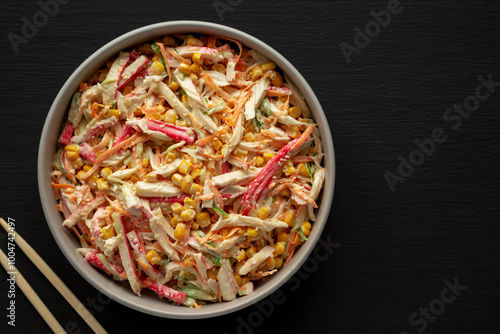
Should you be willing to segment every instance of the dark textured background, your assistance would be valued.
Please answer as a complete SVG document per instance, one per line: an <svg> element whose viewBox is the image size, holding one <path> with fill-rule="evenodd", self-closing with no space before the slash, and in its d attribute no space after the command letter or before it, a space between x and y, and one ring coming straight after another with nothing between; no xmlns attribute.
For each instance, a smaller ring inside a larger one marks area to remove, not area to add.
<svg viewBox="0 0 500 334"><path fill-rule="evenodd" d="M46 114L58 91L75 68L98 48L121 34L145 25L167 20L190 19L222 23L249 33L269 44L291 61L308 81L325 109L333 135L336 151L337 173L335 198L328 224L322 236L342 245L296 287L288 283L281 290L287 300L263 311L253 306L227 316L205 320L179 321L148 316L102 298L96 302L96 318L111 333L160 331L180 333L332 333L500 333L499 187L500 119L500 86L455 130L442 118L446 110L474 93L480 75L500 82L499 56L500 6L499 1L401 1L402 10L348 64L339 46L341 42L354 43L355 27L363 28L372 18L369 11L386 9L388 1L289 1L211 0L205 1L128 1L70 1L15 53L7 37L8 32L21 33L23 16L30 20L41 9L36 1L1 1L0 83L1 189L0 216L15 218L17 230L40 254L83 303L101 295L74 271L54 242L43 215L37 189L36 162L39 139ZM74 324L74 333L91 331L18 249L16 256L17 265L63 326ZM416 146L413 141L427 139L435 128L442 128L447 137L412 175L392 192L383 176L386 170L397 173L400 155L407 159ZM15 333L49 333L49 328L18 289ZM419 315L412 324L408 319L421 308L438 307L445 278L468 288L429 321ZM14 332L7 324L7 274L0 272L0 332ZM232 4L230 10L219 16L213 3ZM1 237L0 246L6 251L6 239Z"/></svg>

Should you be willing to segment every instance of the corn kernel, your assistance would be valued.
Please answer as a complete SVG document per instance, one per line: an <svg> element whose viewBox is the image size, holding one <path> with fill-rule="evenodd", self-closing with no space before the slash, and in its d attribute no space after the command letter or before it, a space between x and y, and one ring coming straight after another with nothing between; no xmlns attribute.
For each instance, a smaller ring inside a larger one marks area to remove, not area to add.
<svg viewBox="0 0 500 334"><path fill-rule="evenodd" d="M294 169L293 162L291 160L287 160L284 165L283 168L283 172L284 170L285 175L290 175L294 173L295 171L295 167Z"/></svg>
<svg viewBox="0 0 500 334"><path fill-rule="evenodd" d="M191 69L190 65L184 64L186 63L181 63L178 69L179 72L185 75L187 75L191 74Z"/></svg>
<svg viewBox="0 0 500 334"><path fill-rule="evenodd" d="M193 267L194 265L194 263L190 258L186 257L183 262L185 267Z"/></svg>
<svg viewBox="0 0 500 334"><path fill-rule="evenodd" d="M289 108L288 111L289 116L290 116L296 119L302 114L302 110L301 110L300 106L293 106Z"/></svg>
<svg viewBox="0 0 500 334"><path fill-rule="evenodd" d="M79 153L74 151L68 151L64 154L66 154L66 158L71 161L74 161L78 159L79 157Z"/></svg>
<svg viewBox="0 0 500 334"><path fill-rule="evenodd" d="M110 238L115 236L116 234L113 225L110 225L106 226L101 229L102 237L105 241L106 240Z"/></svg>
<svg viewBox="0 0 500 334"><path fill-rule="evenodd" d="M295 138L299 137L301 134L297 127L291 126L293 127L288 127L286 128L286 132L290 137Z"/></svg>
<svg viewBox="0 0 500 334"><path fill-rule="evenodd" d="M246 261L243 260L246 258L242 258L244 259L236 263L234 270L237 274L239 272L241 268L245 265ZM243 250L242 248L242 252L245 252L244 248Z"/></svg>
<svg viewBox="0 0 500 334"><path fill-rule="evenodd" d="M78 152L78 146L74 145L67 145L66 147L65 145L64 151L68 152L69 151Z"/></svg>
<svg viewBox="0 0 500 334"><path fill-rule="evenodd" d="M225 72L225 66L222 64L216 64L212 66L212 70L217 71L224 74Z"/></svg>
<svg viewBox="0 0 500 334"><path fill-rule="evenodd" d="M257 167L261 167L265 162L265 159L261 156L257 156L256 159L256 165Z"/></svg>
<svg viewBox="0 0 500 334"><path fill-rule="evenodd" d="M123 89L123 93L121 93L125 96L129 94L133 91L133 87L130 85L126 85Z"/></svg>
<svg viewBox="0 0 500 334"><path fill-rule="evenodd" d="M273 80L272 78L272 82L273 86L279 87L283 86L283 80L282 76L278 73L276 73L276 76Z"/></svg>
<svg viewBox="0 0 500 334"><path fill-rule="evenodd" d="M275 269L277 269L281 268L282 264L283 264L283 260L281 256L276 256L278 257L274 257L275 263Z"/></svg>
<svg viewBox="0 0 500 334"><path fill-rule="evenodd" d="M253 246L249 247L246 251L246 256L248 259L252 258L255 253L256 253L256 249L255 246Z"/></svg>
<svg viewBox="0 0 500 334"><path fill-rule="evenodd" d="M184 222L182 218L178 215L174 215L171 220L170 222L171 226L176 227L179 223L183 223Z"/></svg>
<svg viewBox="0 0 500 334"><path fill-rule="evenodd" d="M269 206L267 205L260 209L258 215L260 219L266 219L269 214L271 210Z"/></svg>
<svg viewBox="0 0 500 334"><path fill-rule="evenodd" d="M152 249L146 255L147 258L149 262L153 265L154 265L160 261L161 259L160 255L159 254L156 250Z"/></svg>
<svg viewBox="0 0 500 334"><path fill-rule="evenodd" d="M88 165L84 165L82 169L84 169L82 170L86 172L89 171L92 167Z"/></svg>
<svg viewBox="0 0 500 334"><path fill-rule="evenodd" d="M308 229L310 230L312 226L311 225L308 221L304 222L303 221L302 228L304 229Z"/></svg>
<svg viewBox="0 0 500 334"><path fill-rule="evenodd" d="M268 270L273 270L275 267L275 261L273 257L271 256L267 258L265 263L266 263Z"/></svg>
<svg viewBox="0 0 500 334"><path fill-rule="evenodd" d="M270 152L265 152L263 155L263 157L265 161L266 162L267 162L273 158L275 154Z"/></svg>
<svg viewBox="0 0 500 334"><path fill-rule="evenodd" d="M182 180L181 187L182 191L186 192L187 193L189 192L190 188L193 183L193 179L191 175L189 174L186 174Z"/></svg>
<svg viewBox="0 0 500 334"><path fill-rule="evenodd" d="M200 227L198 223L193 223L191 227L194 231L195 230L199 229L199 227Z"/></svg>
<svg viewBox="0 0 500 334"><path fill-rule="evenodd" d="M187 209L194 209L195 207L195 202L192 198L186 197L184 200L184 207Z"/></svg>
<svg viewBox="0 0 500 334"><path fill-rule="evenodd" d="M293 226L294 224L295 212L291 210L288 210L285 215L284 221L290 226Z"/></svg>
<svg viewBox="0 0 500 334"><path fill-rule="evenodd" d="M241 261L245 259L246 257L246 252L243 248L240 253L236 258L238 261Z"/></svg>
<svg viewBox="0 0 500 334"><path fill-rule="evenodd" d="M252 227L249 227L247 230L247 235L250 237L257 237L259 233L258 230Z"/></svg>
<svg viewBox="0 0 500 334"><path fill-rule="evenodd" d="M183 94L181 99L183 103L188 103L188 98L187 94Z"/></svg>
<svg viewBox="0 0 500 334"><path fill-rule="evenodd" d="M98 178L98 176L97 175L93 175L88 179L88 183L91 189L93 189L97 188L97 184L96 182Z"/></svg>
<svg viewBox="0 0 500 334"><path fill-rule="evenodd" d="M200 185L195 183L193 183L189 189L189 194L195 195L196 194L202 191L203 189L204 188Z"/></svg>
<svg viewBox="0 0 500 334"><path fill-rule="evenodd" d="M183 178L184 177L180 174L176 173L172 175L171 180L173 184L179 187L181 187Z"/></svg>
<svg viewBox="0 0 500 334"><path fill-rule="evenodd" d="M275 69L276 65L274 62L271 62L261 65L262 71L264 72Z"/></svg>
<svg viewBox="0 0 500 334"><path fill-rule="evenodd" d="M184 237L186 230L186 225L183 223L178 223L175 228L174 233L174 235L175 239L180 240L182 240Z"/></svg>
<svg viewBox="0 0 500 334"><path fill-rule="evenodd" d="M151 67L151 71L152 73L157 75L162 73L165 69L162 63L156 60L152 63Z"/></svg>
<svg viewBox="0 0 500 334"><path fill-rule="evenodd" d="M235 149L233 152L234 156L239 157L237 158L243 159L248 155L248 151L239 149Z"/></svg>
<svg viewBox="0 0 500 334"><path fill-rule="evenodd" d="M167 46L175 46L176 42L174 38L171 36L164 36L162 39L162 43Z"/></svg>
<svg viewBox="0 0 500 334"><path fill-rule="evenodd" d="M158 179L157 174L153 173L149 173L147 174L146 175L146 181L150 182L154 182L158 181Z"/></svg>
<svg viewBox="0 0 500 334"><path fill-rule="evenodd" d="M199 73L201 69L200 65L198 63L194 62L191 66L191 72L194 73Z"/></svg>
<svg viewBox="0 0 500 334"><path fill-rule="evenodd" d="M82 167L83 165L83 161L81 157L79 157L74 161L72 163L72 167L73 165L74 169L78 169Z"/></svg>
<svg viewBox="0 0 500 334"><path fill-rule="evenodd" d="M306 237L309 236L310 232L310 230L308 229L302 229L302 231L305 237L306 235Z"/></svg>
<svg viewBox="0 0 500 334"><path fill-rule="evenodd" d="M183 211L184 211L184 207L179 203L176 202L171 205L171 208L174 213L179 214Z"/></svg>
<svg viewBox="0 0 500 334"><path fill-rule="evenodd" d="M233 273L233 276L235 280L239 287L240 286L242 285L242 280L240 275L236 273Z"/></svg>
<svg viewBox="0 0 500 334"><path fill-rule="evenodd" d="M216 280L217 278L217 274L214 268L212 268L207 271L207 276L211 279L212 279Z"/></svg>
<svg viewBox="0 0 500 334"><path fill-rule="evenodd" d="M187 39L187 45L194 46L196 46L203 47L204 45L202 41L196 38L192 37L191 37Z"/></svg>
<svg viewBox="0 0 500 334"><path fill-rule="evenodd" d="M305 164L302 164L301 167L300 171L300 175L306 177L310 177L308 170Z"/></svg>
<svg viewBox="0 0 500 334"><path fill-rule="evenodd" d="M120 111L116 109L109 109L107 113L107 117L117 117L117 119L120 115Z"/></svg>
<svg viewBox="0 0 500 334"><path fill-rule="evenodd" d="M219 150L219 148L223 145L221 141L218 139L217 139L213 141L212 145L215 150Z"/></svg>
<svg viewBox="0 0 500 334"><path fill-rule="evenodd" d="M195 84L198 82L198 77L195 73L191 73L189 76L190 80Z"/></svg>
<svg viewBox="0 0 500 334"><path fill-rule="evenodd" d="M142 166L143 168L147 168L149 165L150 160L147 158L143 158L142 161Z"/></svg>
<svg viewBox="0 0 500 334"><path fill-rule="evenodd" d="M225 228L223 228L221 232L221 234L223 237L227 237L230 233L231 232L231 228L227 227Z"/></svg>
<svg viewBox="0 0 500 334"><path fill-rule="evenodd" d="M175 91L179 88L179 84L177 82L173 81L172 81L169 86L170 89L174 91Z"/></svg>
<svg viewBox="0 0 500 334"><path fill-rule="evenodd" d="M290 189L288 187L284 188L284 189L280 191L279 195L285 197L290 197L291 195Z"/></svg>
<svg viewBox="0 0 500 334"><path fill-rule="evenodd" d="M253 133L251 132L247 132L249 133L246 133L243 137L245 141L249 142L253 142L255 141L255 137Z"/></svg>
<svg viewBox="0 0 500 334"><path fill-rule="evenodd" d="M203 62L202 58L202 54L200 53L194 53L192 57L193 62L201 65Z"/></svg>
<svg viewBox="0 0 500 334"><path fill-rule="evenodd" d="M178 170L180 170L178 171L184 174L187 174L191 172L192 166L193 165L191 161L186 159L184 159L179 166Z"/></svg>
<svg viewBox="0 0 500 334"><path fill-rule="evenodd" d="M284 232L280 232L277 237L277 241L280 242L287 242L289 240L289 236L288 233Z"/></svg>
<svg viewBox="0 0 500 334"><path fill-rule="evenodd" d="M292 175L296 171L294 167L289 167L285 169L284 172L286 176Z"/></svg>
<svg viewBox="0 0 500 334"><path fill-rule="evenodd" d="M201 171L203 171L199 168L195 168L197 169L192 170L191 175L193 178L194 179L200 176L201 175Z"/></svg>
<svg viewBox="0 0 500 334"><path fill-rule="evenodd" d="M210 217L208 213L206 212L201 212L201 213L197 215L196 220L199 223L200 227L204 228L210 225Z"/></svg>
<svg viewBox="0 0 500 334"><path fill-rule="evenodd" d="M99 190L103 190L104 191L109 189L109 185L107 181L106 180L102 178L98 178L96 181L97 186Z"/></svg>
<svg viewBox="0 0 500 334"><path fill-rule="evenodd" d="M77 173L76 177L80 180L82 180L82 175L85 174L85 171L81 170Z"/></svg>
<svg viewBox="0 0 500 334"><path fill-rule="evenodd" d="M113 173L111 169L112 168L106 167L101 170L101 176L105 179L110 176Z"/></svg>
<svg viewBox="0 0 500 334"><path fill-rule="evenodd" d="M275 249L274 254L279 255L283 254L285 250L286 244L286 242L282 241L281 241L277 243Z"/></svg>
<svg viewBox="0 0 500 334"><path fill-rule="evenodd" d="M167 123L171 124L175 124L175 122L177 119L177 114L175 110L174 109L170 109L166 111L163 117L163 120Z"/></svg>
<svg viewBox="0 0 500 334"><path fill-rule="evenodd" d="M259 64L251 69L251 79L255 81L261 77L263 73L262 68Z"/></svg>
<svg viewBox="0 0 500 334"><path fill-rule="evenodd" d="M169 163L173 162L177 157L177 152L174 150L172 150L168 152L166 157L166 161Z"/></svg>
<svg viewBox="0 0 500 334"><path fill-rule="evenodd" d="M181 212L181 217L184 221L189 222L187 221L193 220L196 215L196 211L195 211L192 209L188 209Z"/></svg>

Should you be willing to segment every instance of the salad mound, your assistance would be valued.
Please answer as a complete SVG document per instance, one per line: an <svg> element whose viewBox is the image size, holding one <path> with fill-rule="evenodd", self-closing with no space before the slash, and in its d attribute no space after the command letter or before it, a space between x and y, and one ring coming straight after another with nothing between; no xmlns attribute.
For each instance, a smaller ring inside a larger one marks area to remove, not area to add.
<svg viewBox="0 0 500 334"><path fill-rule="evenodd" d="M303 97L291 81L270 59L232 39L205 35L171 35L121 52L108 61L85 82L81 82L70 103L68 114L60 136L52 174L54 193L64 220L63 225L74 233L82 245L76 250L91 264L117 280L126 281L139 297L143 289L151 290L172 303L198 308L207 303L229 301L252 292L256 281L265 279L287 264L299 246L306 241L315 219L316 202L324 184L325 170L322 166L322 145L318 130Z"/></svg>

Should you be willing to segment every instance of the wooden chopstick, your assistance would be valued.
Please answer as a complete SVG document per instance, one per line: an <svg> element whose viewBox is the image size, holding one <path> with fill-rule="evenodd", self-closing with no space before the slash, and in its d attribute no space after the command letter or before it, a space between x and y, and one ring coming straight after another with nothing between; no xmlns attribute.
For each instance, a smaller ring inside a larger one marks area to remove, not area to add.
<svg viewBox="0 0 500 334"><path fill-rule="evenodd" d="M102 327L87 309L69 289L50 268L46 263L36 252L20 235L16 230L15 235L15 242L27 256L58 291L83 319L95 333L101 334L107 334L106 330ZM9 229L8 225L4 219L0 217L0 223L5 230L9 233Z"/></svg>
<svg viewBox="0 0 500 334"><path fill-rule="evenodd" d="M22 275L13 264L9 264L6 256L0 248L0 261L2 265L7 272L10 276L15 278L15 283L21 290L49 326L55 333L65 333L65 331L50 311L32 288Z"/></svg>

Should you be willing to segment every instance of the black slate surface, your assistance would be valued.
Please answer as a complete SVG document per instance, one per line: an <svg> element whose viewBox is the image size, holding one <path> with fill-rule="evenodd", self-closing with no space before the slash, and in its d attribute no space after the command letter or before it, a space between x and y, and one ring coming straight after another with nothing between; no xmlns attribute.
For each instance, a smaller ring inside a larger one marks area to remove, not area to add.
<svg viewBox="0 0 500 334"><path fill-rule="evenodd" d="M307 1L253 1L247 0L118 2L114 1L59 1L58 11L44 22L40 5L55 1L1 1L1 77L0 86L1 186L0 217L15 219L16 230L29 242L110 333L147 332L248 333L499 333L500 322L498 312L500 307L499 206L500 72L499 68L500 6L498 1ZM335 198L328 223L321 240L341 244L328 256L312 257L298 275L279 290L282 294L235 313L214 319L182 321L152 317L129 309L101 295L75 272L57 247L43 216L37 189L36 162L39 139L45 117L56 94L74 69L98 48L119 35L147 24L178 19L202 20L220 23L245 31L271 45L296 66L315 91L327 115L335 143L337 167ZM17 248L15 263L69 333L87 333L91 331ZM15 297L15 327L8 325L8 274L0 273L0 333L46 333L51 331L18 288ZM16 46L12 33L22 36L25 20L39 22L38 32L23 31L28 38ZM0 232L0 248L8 252L5 234ZM426 143L427 154L419 153L416 142ZM385 176L389 175L395 183L392 190ZM454 113L454 106L467 106ZM440 142L429 145L428 137Z"/></svg>

